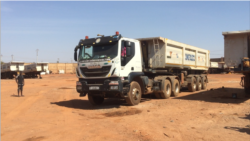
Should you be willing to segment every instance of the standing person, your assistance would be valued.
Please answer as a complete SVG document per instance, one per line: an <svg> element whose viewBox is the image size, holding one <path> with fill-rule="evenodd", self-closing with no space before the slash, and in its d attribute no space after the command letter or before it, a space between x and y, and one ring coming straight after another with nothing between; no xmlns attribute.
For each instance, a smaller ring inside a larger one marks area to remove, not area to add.
<svg viewBox="0 0 250 141"><path fill-rule="evenodd" d="M21 96L24 96L22 94L24 83L24 78L22 74L22 72L20 72L18 76L16 78L16 82L18 85L18 97L19 95L19 91L21 91Z"/></svg>

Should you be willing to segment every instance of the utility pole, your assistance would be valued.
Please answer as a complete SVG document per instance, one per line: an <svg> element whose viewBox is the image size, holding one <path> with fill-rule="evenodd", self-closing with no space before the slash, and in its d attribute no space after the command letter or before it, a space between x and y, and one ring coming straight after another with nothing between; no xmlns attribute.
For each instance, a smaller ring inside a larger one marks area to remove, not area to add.
<svg viewBox="0 0 250 141"><path fill-rule="evenodd" d="M36 62L37 64L38 58L38 52L39 50L37 48L36 52L37 52Z"/></svg>
<svg viewBox="0 0 250 141"><path fill-rule="evenodd" d="M58 64L59 62L59 57L57 62Z"/></svg>
<svg viewBox="0 0 250 141"><path fill-rule="evenodd" d="M13 55L11 55L12 57L12 62L13 60Z"/></svg>

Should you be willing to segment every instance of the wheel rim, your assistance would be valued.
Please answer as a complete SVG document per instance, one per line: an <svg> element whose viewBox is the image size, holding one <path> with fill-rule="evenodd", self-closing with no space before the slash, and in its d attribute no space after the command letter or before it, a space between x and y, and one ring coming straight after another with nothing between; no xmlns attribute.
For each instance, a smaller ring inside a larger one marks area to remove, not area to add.
<svg viewBox="0 0 250 141"><path fill-rule="evenodd" d="M195 90L196 88L196 84L194 82L193 87Z"/></svg>
<svg viewBox="0 0 250 141"><path fill-rule="evenodd" d="M166 93L169 94L170 92L170 87L169 83L166 87Z"/></svg>
<svg viewBox="0 0 250 141"><path fill-rule="evenodd" d="M202 86L200 82L199 84L199 88L203 87Z"/></svg>
<svg viewBox="0 0 250 141"><path fill-rule="evenodd" d="M179 91L179 87L177 83L175 86L175 92L178 93Z"/></svg>
<svg viewBox="0 0 250 141"><path fill-rule="evenodd" d="M139 98L139 90L136 88L134 88L132 92L132 93L134 100L138 100Z"/></svg>

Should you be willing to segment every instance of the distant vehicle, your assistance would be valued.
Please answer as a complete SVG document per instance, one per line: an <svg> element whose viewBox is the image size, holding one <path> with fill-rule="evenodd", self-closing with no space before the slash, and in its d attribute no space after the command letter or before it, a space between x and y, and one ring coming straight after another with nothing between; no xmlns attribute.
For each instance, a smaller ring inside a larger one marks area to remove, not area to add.
<svg viewBox="0 0 250 141"><path fill-rule="evenodd" d="M140 103L141 97L144 94L154 93L157 98L168 99L171 95L176 97L179 93L182 87L187 87L192 92L207 88L208 79L206 74L210 65L210 54L208 50L203 49L161 37L144 38L134 39L123 37L117 31L116 34L111 36L97 35L102 37L89 38L87 36L79 42L75 49L74 58L78 63L78 66L76 70L76 76L80 79L76 83L76 89L80 96L84 96L88 93L88 98L91 104L96 105L101 104L104 100L106 98L116 97L125 99L129 105L136 105Z"/></svg>
<svg viewBox="0 0 250 141"><path fill-rule="evenodd" d="M13 79L15 75L16 76L17 76L17 72L25 70L24 69L24 62L22 61L11 61L11 62L3 64L2 66L1 64L1 78L4 79Z"/></svg>
<svg viewBox="0 0 250 141"><path fill-rule="evenodd" d="M41 78L41 72L45 72L48 71L48 62L37 62L39 63L35 63L27 65L24 66L24 77L27 78L38 78L38 76L41 80L42 76Z"/></svg>
<svg viewBox="0 0 250 141"><path fill-rule="evenodd" d="M210 66L209 71L210 74L217 74L225 72L224 71L224 65L225 67L224 63L216 62L210 62Z"/></svg>

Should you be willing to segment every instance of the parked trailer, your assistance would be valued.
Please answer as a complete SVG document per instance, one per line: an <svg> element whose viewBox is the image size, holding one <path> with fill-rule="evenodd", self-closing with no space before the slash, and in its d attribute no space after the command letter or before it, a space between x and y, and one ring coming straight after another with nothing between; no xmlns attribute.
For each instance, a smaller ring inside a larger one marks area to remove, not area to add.
<svg viewBox="0 0 250 141"><path fill-rule="evenodd" d="M2 65L1 66L1 78L4 79L13 79L15 75L16 76L17 76L17 72L25 70L24 69L24 62L20 61L11 61L13 62L6 63Z"/></svg>
<svg viewBox="0 0 250 141"><path fill-rule="evenodd" d="M216 74L226 72L226 70L224 70L224 66L225 66L224 62L210 62L209 74Z"/></svg>
<svg viewBox="0 0 250 141"><path fill-rule="evenodd" d="M39 63L28 64L30 65L25 65L24 70L25 75L23 76L26 78L38 78L38 75L41 80L42 76L41 78L41 72L46 72L48 69L48 62L37 62Z"/></svg>
<svg viewBox="0 0 250 141"><path fill-rule="evenodd" d="M101 104L104 100L106 98L116 97L125 99L129 105L136 105L140 103L141 97L144 94L153 94L158 98L166 99L172 96L178 96L181 88L186 86L192 92L201 90L206 88L208 81L207 75L206 74L210 65L209 61L210 59L209 51L204 49L185 44L161 37L144 38L136 39L122 37L117 31L116 35L98 37L89 39L88 36L81 40L75 49L74 58L78 63L78 66L76 70L76 75L79 79L76 84L76 89L80 96L84 96L88 93L88 98L91 104L96 105ZM76 53L79 49L79 54Z"/></svg>

